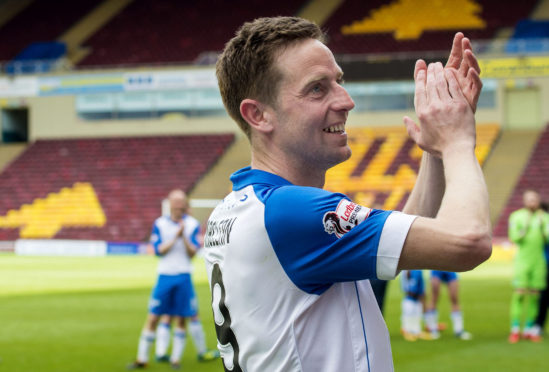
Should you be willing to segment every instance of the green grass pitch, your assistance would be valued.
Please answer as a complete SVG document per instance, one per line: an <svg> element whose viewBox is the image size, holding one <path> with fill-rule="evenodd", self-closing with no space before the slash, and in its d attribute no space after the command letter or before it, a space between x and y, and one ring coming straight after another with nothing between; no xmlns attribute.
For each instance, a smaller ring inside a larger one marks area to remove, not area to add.
<svg viewBox="0 0 549 372"><path fill-rule="evenodd" d="M155 279L156 258L147 256L121 256L93 258L47 257L23 257L10 254L0 254L0 371L13 372L93 372L124 371L126 365L134 359L139 335L146 315L148 298ZM399 282L390 282L385 314L391 336L396 371L418 372L439 371L546 371L549 365L548 340L538 344L523 342L510 346L506 340L508 332L508 308L511 291L510 282L511 265L507 263L488 262L472 272L461 275L461 292L466 328L475 336L472 341L455 340L448 329L438 341L405 342L399 334L400 298ZM209 292L202 261L197 259L194 277L200 302L201 316L206 330L209 347L215 347L215 334L209 302ZM220 362L198 363L192 342L188 341L182 364L182 371L224 371ZM440 305L441 320L450 326L448 301L444 290ZM169 366L152 362L148 371L170 371Z"/></svg>

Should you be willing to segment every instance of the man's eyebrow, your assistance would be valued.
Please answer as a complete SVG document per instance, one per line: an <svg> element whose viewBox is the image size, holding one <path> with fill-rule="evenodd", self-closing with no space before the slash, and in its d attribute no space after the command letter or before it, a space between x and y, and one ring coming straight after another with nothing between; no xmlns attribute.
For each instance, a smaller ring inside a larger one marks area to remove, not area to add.
<svg viewBox="0 0 549 372"><path fill-rule="evenodd" d="M303 87L307 87L311 85L312 84L331 79L330 78L330 76L326 74L321 74L314 76L307 80L303 85ZM340 70L336 75L336 80L342 80L343 78L343 71Z"/></svg>

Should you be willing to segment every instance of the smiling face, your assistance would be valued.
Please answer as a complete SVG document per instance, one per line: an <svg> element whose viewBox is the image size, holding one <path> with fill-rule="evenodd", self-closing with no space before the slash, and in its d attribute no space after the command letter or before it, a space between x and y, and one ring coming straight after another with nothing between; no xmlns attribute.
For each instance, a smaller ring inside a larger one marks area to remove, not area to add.
<svg viewBox="0 0 549 372"><path fill-rule="evenodd" d="M286 162L298 168L325 171L331 167L348 159L352 154L347 142L345 127L348 113L354 106L354 102L342 86L342 72L330 50L318 40L307 39L288 46L275 60L275 64L281 73L282 78L279 84L276 102L270 108L272 114L273 130L271 139L284 155Z"/></svg>

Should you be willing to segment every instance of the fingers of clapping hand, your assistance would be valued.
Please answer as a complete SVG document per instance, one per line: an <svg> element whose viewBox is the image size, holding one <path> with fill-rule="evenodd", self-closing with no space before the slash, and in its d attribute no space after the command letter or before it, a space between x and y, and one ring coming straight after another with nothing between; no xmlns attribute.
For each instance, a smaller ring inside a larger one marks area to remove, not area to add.
<svg viewBox="0 0 549 372"><path fill-rule="evenodd" d="M403 120L408 134L411 139L416 143L419 144L420 130L420 129L416 123L409 117L408 116L404 116Z"/></svg>
<svg viewBox="0 0 549 372"><path fill-rule="evenodd" d="M469 102L474 112L475 110L476 112L476 105L481 92L482 85L483 85L478 72L473 68L470 68L468 74L470 82L469 89L472 93L471 101Z"/></svg>
<svg viewBox="0 0 549 372"><path fill-rule="evenodd" d="M480 67L476 58L472 50L472 46L470 40L467 38L463 38L462 42L463 54L463 58L466 63L467 63L468 67L470 67L474 68L477 73L480 74Z"/></svg>
<svg viewBox="0 0 549 372"><path fill-rule="evenodd" d="M435 72L435 65L434 63L430 63L427 68L426 85L426 95L428 103L430 103L439 98L436 84L437 84Z"/></svg>
<svg viewBox="0 0 549 372"><path fill-rule="evenodd" d="M436 87L438 98L442 100L446 100L446 101L451 99L450 94L448 90L448 83L445 76L444 70L441 63L438 62L434 64L433 70L435 77Z"/></svg>
<svg viewBox="0 0 549 372"><path fill-rule="evenodd" d="M414 104L416 108L424 104L427 100L425 88L426 82L427 73L427 68L426 63L422 60L418 60L416 63L415 72L414 70L415 87Z"/></svg>
<svg viewBox="0 0 549 372"><path fill-rule="evenodd" d="M463 45L464 45L462 41L464 37L463 33L459 32L454 36L451 52L447 62L446 67L454 68L458 70L462 62L463 54Z"/></svg>
<svg viewBox="0 0 549 372"><path fill-rule="evenodd" d="M414 104L416 110L420 107L422 107L427 104L426 90L427 64L422 60L418 60L415 65L414 74L415 85ZM417 143L419 140L420 130L418 125L409 117L405 116L403 120L409 136Z"/></svg>
<svg viewBox="0 0 549 372"><path fill-rule="evenodd" d="M414 70L414 79L417 79L418 72L423 70L425 72L427 68L426 62L423 60L420 59L416 61L416 62Z"/></svg>
<svg viewBox="0 0 549 372"><path fill-rule="evenodd" d="M455 75L455 70L445 69L444 74L445 80L447 81L448 91L451 96L453 101L462 101L462 102L466 101L456 76Z"/></svg>

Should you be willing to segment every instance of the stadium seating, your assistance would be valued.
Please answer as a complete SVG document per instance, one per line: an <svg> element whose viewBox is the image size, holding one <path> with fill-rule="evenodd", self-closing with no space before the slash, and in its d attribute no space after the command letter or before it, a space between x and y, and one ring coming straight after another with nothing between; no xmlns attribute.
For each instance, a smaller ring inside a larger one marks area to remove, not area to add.
<svg viewBox="0 0 549 372"><path fill-rule="evenodd" d="M332 15L323 26L329 31L330 39L329 46L335 54L341 54L434 51L448 48L455 31L464 31L472 40L492 39L498 29L514 26L520 20L528 17L537 1L533 0L506 3L503 7L501 1L495 0L426 2L421 0L401 0L397 1L377 0L369 1L347 0Z"/></svg>
<svg viewBox="0 0 549 372"><path fill-rule="evenodd" d="M525 190L530 189L535 190L539 192L542 200L549 201L549 184L547 181L547 174L549 174L549 124L541 134L528 162L525 167L517 184L503 211L500 215L498 222L494 229L494 236L499 237L506 237L508 229L508 219L510 214L523 206L522 196Z"/></svg>
<svg viewBox="0 0 549 372"><path fill-rule="evenodd" d="M303 0L298 1L284 0L273 2L233 0L195 1L149 0L134 0L82 44L91 53L80 62L81 66L198 62L202 59L211 63L208 53L218 53L242 22L262 16L285 15L297 15L307 2ZM502 5L498 0L470 0L427 2L420 0L345 0L327 19L322 26L328 31L330 48L337 54L376 53L435 50L448 45L455 31L462 30L475 40L492 38L497 30L508 27L514 27L518 21L527 18L537 1L527 0ZM10 21L0 27L0 39L10 41L0 45L0 61L11 59L34 41L53 41L92 11L100 2L96 0L85 0L70 2L56 1L34 1Z"/></svg>
<svg viewBox="0 0 549 372"><path fill-rule="evenodd" d="M217 135L198 135L163 137L65 140L40 140L34 143L0 174L0 197L0 240L13 240L20 237L33 238L83 239L117 241L143 241L148 237L152 223L160 213L160 202L172 188L180 188L188 192L225 151L235 138L233 134Z"/></svg>
<svg viewBox="0 0 549 372"><path fill-rule="evenodd" d="M404 127L365 127L348 129L349 141L353 156L348 161L333 168L328 172L326 179L326 189L341 191L360 204L391 210L402 208L415 182L422 152L409 138ZM476 154L481 165L488 155L499 133L500 127L496 124L477 125L477 143Z"/></svg>
<svg viewBox="0 0 549 372"><path fill-rule="evenodd" d="M0 38L3 42L0 45L0 61L6 61L10 60L32 43L39 41L53 41L58 38L61 34L80 18L92 9L99 2L96 0L84 0L74 1L50 0L48 1L34 1L8 22L0 28Z"/></svg>
<svg viewBox="0 0 549 372"><path fill-rule="evenodd" d="M78 64L82 66L170 62L194 62L202 52L219 52L242 23L263 16L286 15L294 15L305 1L280 0L273 2L233 0L197 1L135 0L88 40L84 45L91 48L92 53Z"/></svg>
<svg viewBox="0 0 549 372"><path fill-rule="evenodd" d="M505 49L507 53L540 53L549 51L549 42L547 41L549 38L549 21L545 20L541 21L526 19L519 22L515 28L513 36L508 42Z"/></svg>

